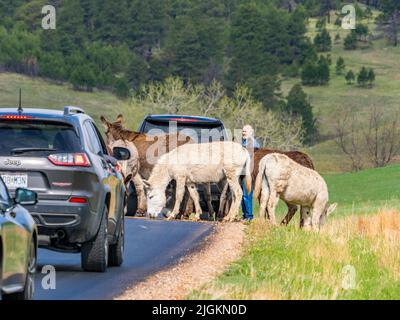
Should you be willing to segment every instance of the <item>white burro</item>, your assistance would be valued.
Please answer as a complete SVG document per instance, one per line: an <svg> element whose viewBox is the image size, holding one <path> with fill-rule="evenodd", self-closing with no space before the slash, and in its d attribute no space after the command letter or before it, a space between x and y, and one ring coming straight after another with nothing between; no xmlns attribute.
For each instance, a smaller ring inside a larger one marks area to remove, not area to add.
<svg viewBox="0 0 400 320"><path fill-rule="evenodd" d="M212 183L213 182L217 183L225 179L232 191L233 197L233 202L228 215L223 219L226 221L234 221L239 212L240 204L243 195L240 183L240 177L244 176L246 191L249 193L251 189L251 159L248 151L239 144L235 142L219 142L195 144L188 144L182 145L163 155L159 159L153 170L149 179L145 183L147 191L147 204L149 216L158 217L162 212L166 202L165 195L165 189L172 180L176 180L176 199L173 211L168 214L169 219L174 219L179 212L180 204L182 200L186 186L194 202L196 210L195 220L200 220L201 209L196 184Z"/></svg>
<svg viewBox="0 0 400 320"><path fill-rule="evenodd" d="M260 216L269 220L271 224L276 225L275 210L280 198L290 204L301 206L301 221L300 226L306 229L318 230L325 223L326 217L330 215L336 208L337 204L328 205L329 198L327 185L324 179L314 170L302 166L283 154L274 153L265 156L259 163L259 169L255 184L254 195L260 200Z"/></svg>

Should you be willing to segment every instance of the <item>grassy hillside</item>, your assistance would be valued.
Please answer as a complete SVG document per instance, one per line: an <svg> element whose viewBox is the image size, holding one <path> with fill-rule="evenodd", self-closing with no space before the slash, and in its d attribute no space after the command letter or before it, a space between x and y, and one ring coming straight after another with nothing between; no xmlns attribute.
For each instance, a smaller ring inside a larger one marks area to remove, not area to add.
<svg viewBox="0 0 400 320"><path fill-rule="evenodd" d="M339 115L342 108L355 110L364 124L367 120L369 111L374 107L384 108L386 114L396 114L399 109L398 102L400 98L400 77L398 73L400 66L400 48L395 48L387 44L385 39L373 40L371 47L346 52L343 48L343 41L349 31L333 25L334 17L332 23L327 26L333 40L337 32L341 37L338 42L334 42L331 54L332 59L331 74L331 80L328 86L308 87L303 87L309 97L318 121L321 136L323 141L305 150L314 160L319 171L325 174L337 173L349 170L349 161L337 146L334 140L335 133L334 124L335 117ZM65 84L61 85L52 84L43 80L7 73L0 73L0 106L13 106L17 105L18 87L23 88L23 105L28 106L59 108L67 104L83 106L97 122L101 113L112 118L122 112L127 120L127 125L133 129L137 128L146 111L142 109L130 107L128 102L123 101L108 92L97 90L93 93L80 92L72 90L70 85ZM340 55L344 58L347 70L351 69L356 73L364 66L374 68L376 75L376 83L373 89L366 89L360 88L355 85L347 85L343 75L335 75L335 63ZM287 78L282 81L282 90L285 96L294 84L300 82L300 78ZM312 40L316 33L316 19L310 19L308 35ZM371 31L376 34L374 22L372 20L363 22L368 24Z"/></svg>
<svg viewBox="0 0 400 320"><path fill-rule="evenodd" d="M336 18L332 18L332 23L326 27L330 33L333 44L332 51L328 52L332 58L330 85L314 87L304 87L305 92L309 95L310 101L314 108L315 114L318 118L320 133L325 141L308 150L316 161L319 171L326 172L340 172L348 169L348 162L346 158L338 148L332 139L335 135L334 124L334 119L339 115L342 108L355 110L359 119L367 121L369 111L374 107L383 108L388 115L398 113L399 109L398 103L400 96L400 76L398 72L400 68L400 47L396 48L388 45L385 39L373 40L371 47L350 51L344 50L343 45L344 39L349 31L333 25ZM370 89L359 88L355 85L347 85L343 75L336 75L335 70L336 61L340 55L344 58L346 66L346 72L351 69L356 75L362 67L373 68L376 74L376 82L374 88ZM285 79L282 84L282 92L287 93L294 84L300 82L300 79ZM315 25L317 19L310 19L308 35L312 40L317 32ZM369 22L366 20L361 22L367 24L374 38L377 34L375 25L372 18ZM337 33L341 34L339 42L333 42ZM378 12L374 12L375 17Z"/></svg>
<svg viewBox="0 0 400 320"><path fill-rule="evenodd" d="M80 106L99 124L101 115L114 119L119 113L123 113L129 121L128 126L136 129L145 114L145 110L133 110L129 107L129 103L121 100L109 92L96 90L93 93L74 91L69 84L55 84L42 79L32 78L26 76L10 73L0 73L0 107L17 107L18 103L18 89L22 88L22 103L24 107L31 107L46 108L62 110L64 106L69 105Z"/></svg>
<svg viewBox="0 0 400 320"><path fill-rule="evenodd" d="M359 173L334 175L326 177L330 188L331 199L339 203L338 209L327 222L320 233L306 232L298 229L297 222L288 227L271 227L259 220L249 226L243 256L215 281L192 293L188 298L220 299L398 299L400 291L400 193L398 186L400 175L400 166L392 166L387 168L367 170Z"/></svg>

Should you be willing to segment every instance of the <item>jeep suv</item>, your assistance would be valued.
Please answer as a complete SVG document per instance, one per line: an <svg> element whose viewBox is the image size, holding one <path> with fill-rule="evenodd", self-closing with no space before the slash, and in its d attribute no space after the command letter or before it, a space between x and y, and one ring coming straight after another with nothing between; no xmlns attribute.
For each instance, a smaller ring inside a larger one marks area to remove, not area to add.
<svg viewBox="0 0 400 320"><path fill-rule="evenodd" d="M32 215L38 227L40 247L63 252L81 252L82 269L89 271L104 272L108 265L117 266L122 265L124 244L124 221L125 187L115 159L109 155L105 144L94 122L82 109L75 107L65 107L63 112L43 109L0 109L0 173L12 196L18 188L28 188L38 193L38 204L26 206Z"/></svg>
<svg viewBox="0 0 400 320"><path fill-rule="evenodd" d="M162 133L172 133L177 131L185 134L191 137L196 142L201 143L222 140L220 141L229 140L223 122L220 120L215 118L196 116L165 114L163 115L149 115L145 117L139 129L139 132L154 135ZM127 202L127 210L128 214L135 214L137 207L137 198L135 189L132 183L129 186L129 194ZM214 211L218 212L220 194L221 193L216 184L211 184L211 191L212 203ZM205 199L203 186L199 185L200 203L204 212L208 210Z"/></svg>

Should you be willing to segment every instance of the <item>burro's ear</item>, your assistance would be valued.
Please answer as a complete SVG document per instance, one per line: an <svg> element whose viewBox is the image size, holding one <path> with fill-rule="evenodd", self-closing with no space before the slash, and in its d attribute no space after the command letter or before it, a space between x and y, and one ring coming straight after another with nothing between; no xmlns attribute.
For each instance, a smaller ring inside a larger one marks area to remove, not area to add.
<svg viewBox="0 0 400 320"><path fill-rule="evenodd" d="M118 122L122 124L124 120L122 113L121 115L120 113L117 117L116 122Z"/></svg>
<svg viewBox="0 0 400 320"><path fill-rule="evenodd" d="M329 216L332 212L336 210L337 206L337 203L335 203L331 204L327 209L327 211L326 215Z"/></svg>
<svg viewBox="0 0 400 320"><path fill-rule="evenodd" d="M102 117L101 115L100 119L106 130L107 128L108 130L108 128L110 124L103 115Z"/></svg>

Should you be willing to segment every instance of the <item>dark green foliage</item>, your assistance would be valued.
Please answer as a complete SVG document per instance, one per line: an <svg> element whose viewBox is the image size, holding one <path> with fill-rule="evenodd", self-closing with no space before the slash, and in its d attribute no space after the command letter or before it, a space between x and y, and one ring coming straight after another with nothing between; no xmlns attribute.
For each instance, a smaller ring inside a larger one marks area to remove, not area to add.
<svg viewBox="0 0 400 320"><path fill-rule="evenodd" d="M306 60L317 61L318 57L314 46L305 35L307 19L319 11L319 2L315 0L303 0L299 6L292 6L292 2L276 1L212 0L117 0L113 1L91 0L46 1L42 0L0 0L0 35L0 69L41 76L58 81L70 81L77 90L91 90L95 87L114 91L121 96L149 81L161 81L170 76L181 76L185 81L207 85L215 79L223 81L229 93L233 91L238 83L244 83L251 87L254 96L269 107L277 106L280 98L277 94L280 86L278 79L281 72L296 77ZM53 4L57 10L57 30L42 30L41 25L41 7L45 4ZM323 44L324 51L330 45Z"/></svg>
<svg viewBox="0 0 400 320"><path fill-rule="evenodd" d="M354 72L351 70L349 70L346 74L345 78L347 82L348 85L349 83L349 85L353 83L355 79L355 77Z"/></svg>
<svg viewBox="0 0 400 320"><path fill-rule="evenodd" d="M384 32L386 37L393 46L397 46L399 41L399 31L400 26L399 24L400 20L399 16L400 8L400 2L392 0L380 0L381 4L381 8L383 12L379 18L379 24Z"/></svg>
<svg viewBox="0 0 400 320"><path fill-rule="evenodd" d="M329 63L328 58L324 57L325 56L321 56L317 62L309 60L304 66L301 74L302 84L305 85L310 86L325 85L329 83L330 78L330 74Z"/></svg>
<svg viewBox="0 0 400 320"><path fill-rule="evenodd" d="M369 74L366 68L363 66L360 71L357 77L357 81L358 85L362 87L366 87L369 79Z"/></svg>
<svg viewBox="0 0 400 320"><path fill-rule="evenodd" d="M341 75L343 72L345 68L345 64L344 59L340 56L337 61L336 64L336 73L337 75Z"/></svg>
<svg viewBox="0 0 400 320"><path fill-rule="evenodd" d="M71 73L70 79L69 80L75 89L77 90L92 91L96 83L96 78L92 70L86 65L77 65L77 66Z"/></svg>
<svg viewBox="0 0 400 320"><path fill-rule="evenodd" d="M325 85L329 83L330 77L329 61L327 57L321 56L319 60L317 65L318 67L318 76L319 84L321 85Z"/></svg>
<svg viewBox="0 0 400 320"><path fill-rule="evenodd" d="M316 23L316 28L319 30L325 29L326 27L326 18L324 17L319 19L318 19Z"/></svg>
<svg viewBox="0 0 400 320"><path fill-rule="evenodd" d="M307 95L304 92L300 84L295 84L292 88L289 93L287 99L287 103L285 108L288 113L293 115L302 117L303 125L305 132L305 143L311 143L315 139L317 132L316 124L316 120L313 114L312 106L308 101Z"/></svg>
<svg viewBox="0 0 400 320"><path fill-rule="evenodd" d="M372 87L375 81L375 77L376 78L374 70L371 67L368 72L368 78L367 76L368 80L369 86Z"/></svg>
<svg viewBox="0 0 400 320"><path fill-rule="evenodd" d="M357 49L357 38L356 33L352 31L352 32L349 33L344 40L344 49L347 50L353 50Z"/></svg>
<svg viewBox="0 0 400 320"><path fill-rule="evenodd" d="M114 87L114 91L117 96L121 98L128 98L130 89L128 81L124 78L118 78L115 80Z"/></svg>
<svg viewBox="0 0 400 320"><path fill-rule="evenodd" d="M227 79L227 85L231 92L234 90L237 83L243 83L249 85L254 91L254 95L265 103L274 101L269 101L278 87L277 80L277 71L276 67L278 62L271 52L271 42L267 41L270 31L265 14L254 4L249 4L240 6L233 17L231 31L231 40L232 59ZM263 84L267 84L267 88L263 89Z"/></svg>
<svg viewBox="0 0 400 320"><path fill-rule="evenodd" d="M360 87L367 88L367 87L372 88L376 78L374 70L372 68L368 69L363 66L360 71L357 77L357 82Z"/></svg>
<svg viewBox="0 0 400 320"><path fill-rule="evenodd" d="M321 32L316 35L314 39L314 44L318 52L325 52L330 51L332 47L332 43L330 35L328 31L324 28Z"/></svg>
<svg viewBox="0 0 400 320"><path fill-rule="evenodd" d="M354 50L358 48L358 43L361 42L368 42L368 38L369 32L368 26L361 24L357 24L356 29L352 30L351 31L347 36L344 41L344 46L345 50Z"/></svg>

